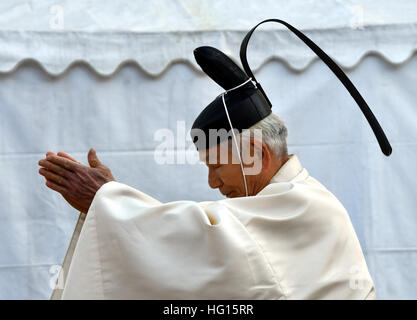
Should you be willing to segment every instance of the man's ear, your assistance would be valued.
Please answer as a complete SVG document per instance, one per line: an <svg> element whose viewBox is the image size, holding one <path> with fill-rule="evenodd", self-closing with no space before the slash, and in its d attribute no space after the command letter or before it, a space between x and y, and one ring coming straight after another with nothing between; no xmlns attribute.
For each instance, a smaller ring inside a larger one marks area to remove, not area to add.
<svg viewBox="0 0 417 320"><path fill-rule="evenodd" d="M267 145L263 142L262 142L260 146L261 147L262 165L264 169L268 169L270 167L271 163L271 159L272 157L271 152Z"/></svg>
<svg viewBox="0 0 417 320"><path fill-rule="evenodd" d="M251 157L255 157L259 160L257 161L262 161L262 167L266 164L269 166L271 156L270 151L266 144L260 140L258 139L252 138L251 137L250 142Z"/></svg>
<svg viewBox="0 0 417 320"><path fill-rule="evenodd" d="M257 139L253 138L251 138L251 151L254 156L256 155L260 160L263 158L263 142Z"/></svg>
<svg viewBox="0 0 417 320"><path fill-rule="evenodd" d="M245 166L245 175L256 175L260 173L263 169L263 158L262 151L263 147L262 146L262 141L258 139L251 138L249 139L244 139L242 142L242 149L241 153L242 157L242 161Z"/></svg>

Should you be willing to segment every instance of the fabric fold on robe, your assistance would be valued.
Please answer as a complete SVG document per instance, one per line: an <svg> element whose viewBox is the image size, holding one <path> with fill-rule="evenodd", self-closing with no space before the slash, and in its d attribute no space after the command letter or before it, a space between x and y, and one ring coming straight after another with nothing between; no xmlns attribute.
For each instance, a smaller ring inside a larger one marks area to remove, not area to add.
<svg viewBox="0 0 417 320"><path fill-rule="evenodd" d="M347 212L337 198L303 169L296 156L291 155L289 160L285 163L267 186L255 196L203 202L177 201L164 204L142 192L117 182L106 183L98 190L87 215L71 260L64 288L61 298L66 299L370 299L375 298L373 286L360 245Z"/></svg>

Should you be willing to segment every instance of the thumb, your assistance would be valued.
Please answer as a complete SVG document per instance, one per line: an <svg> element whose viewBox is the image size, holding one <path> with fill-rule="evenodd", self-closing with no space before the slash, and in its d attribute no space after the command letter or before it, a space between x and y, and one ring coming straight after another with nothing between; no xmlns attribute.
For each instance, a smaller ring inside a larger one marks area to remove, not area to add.
<svg viewBox="0 0 417 320"><path fill-rule="evenodd" d="M103 165L102 164L98 158L96 154L96 152L94 148L91 148L88 153L88 162L90 166L90 167L95 168L101 165Z"/></svg>

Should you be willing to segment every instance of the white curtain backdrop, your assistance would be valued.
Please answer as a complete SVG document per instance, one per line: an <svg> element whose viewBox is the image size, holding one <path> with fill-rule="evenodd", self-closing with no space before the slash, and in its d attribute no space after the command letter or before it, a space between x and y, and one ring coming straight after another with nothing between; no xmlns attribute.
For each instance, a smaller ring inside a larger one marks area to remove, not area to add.
<svg viewBox="0 0 417 320"><path fill-rule="evenodd" d="M0 299L47 299L52 291L50 285L66 251L78 214L57 194L46 188L43 178L37 174L38 161L46 151L66 151L86 163L87 150L94 145L101 160L111 168L117 180L139 189L162 201L220 199L221 195L207 185L207 170L203 164L156 164L153 150L161 143L153 138L158 129L167 128L176 132L179 125L189 129L198 113L221 92L221 88L199 71L192 59L192 50L199 45L211 45L227 52L237 61L239 44L247 30L263 18L274 17L283 19L302 29L341 65L369 104L392 144L393 154L389 157L383 156L369 126L350 95L326 66L300 45L299 40L280 27L265 27L257 34L249 51L249 61L273 104L273 111L283 117L289 130L289 152L297 154L305 168L337 196L349 212L367 259L378 297L384 299L417 298L417 217L416 213L417 113L416 5L409 1L385 2L384 11L373 1L348 1L350 6L363 6L362 29L352 19L352 9L338 2L323 1L319 7L310 1L295 1L286 6L277 0L243 13L234 21L225 13L230 12L229 1L222 6L203 1L170 1L158 6L157 1L119 2L103 9L94 1L77 2L55 1L3 1L0 10L8 13L0 16L0 208ZM62 6L65 26L51 30L51 17L57 13L54 5ZM176 156L184 152L174 148L171 152ZM303 12L309 12L310 18L302 17ZM113 12L121 12L115 20Z"/></svg>

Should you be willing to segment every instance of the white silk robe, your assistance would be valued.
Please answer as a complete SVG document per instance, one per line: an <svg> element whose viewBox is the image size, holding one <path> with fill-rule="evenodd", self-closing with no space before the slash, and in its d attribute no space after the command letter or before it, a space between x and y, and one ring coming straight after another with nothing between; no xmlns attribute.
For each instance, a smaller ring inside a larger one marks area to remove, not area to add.
<svg viewBox="0 0 417 320"><path fill-rule="evenodd" d="M105 184L98 190L87 215L81 215L63 265L62 274L65 280L64 290L54 290L52 298L73 299L375 299L375 290L360 245L346 210L333 194L308 174L294 154L287 161L264 189L255 196L208 202L179 201L162 203L146 194L121 183L111 182Z"/></svg>

